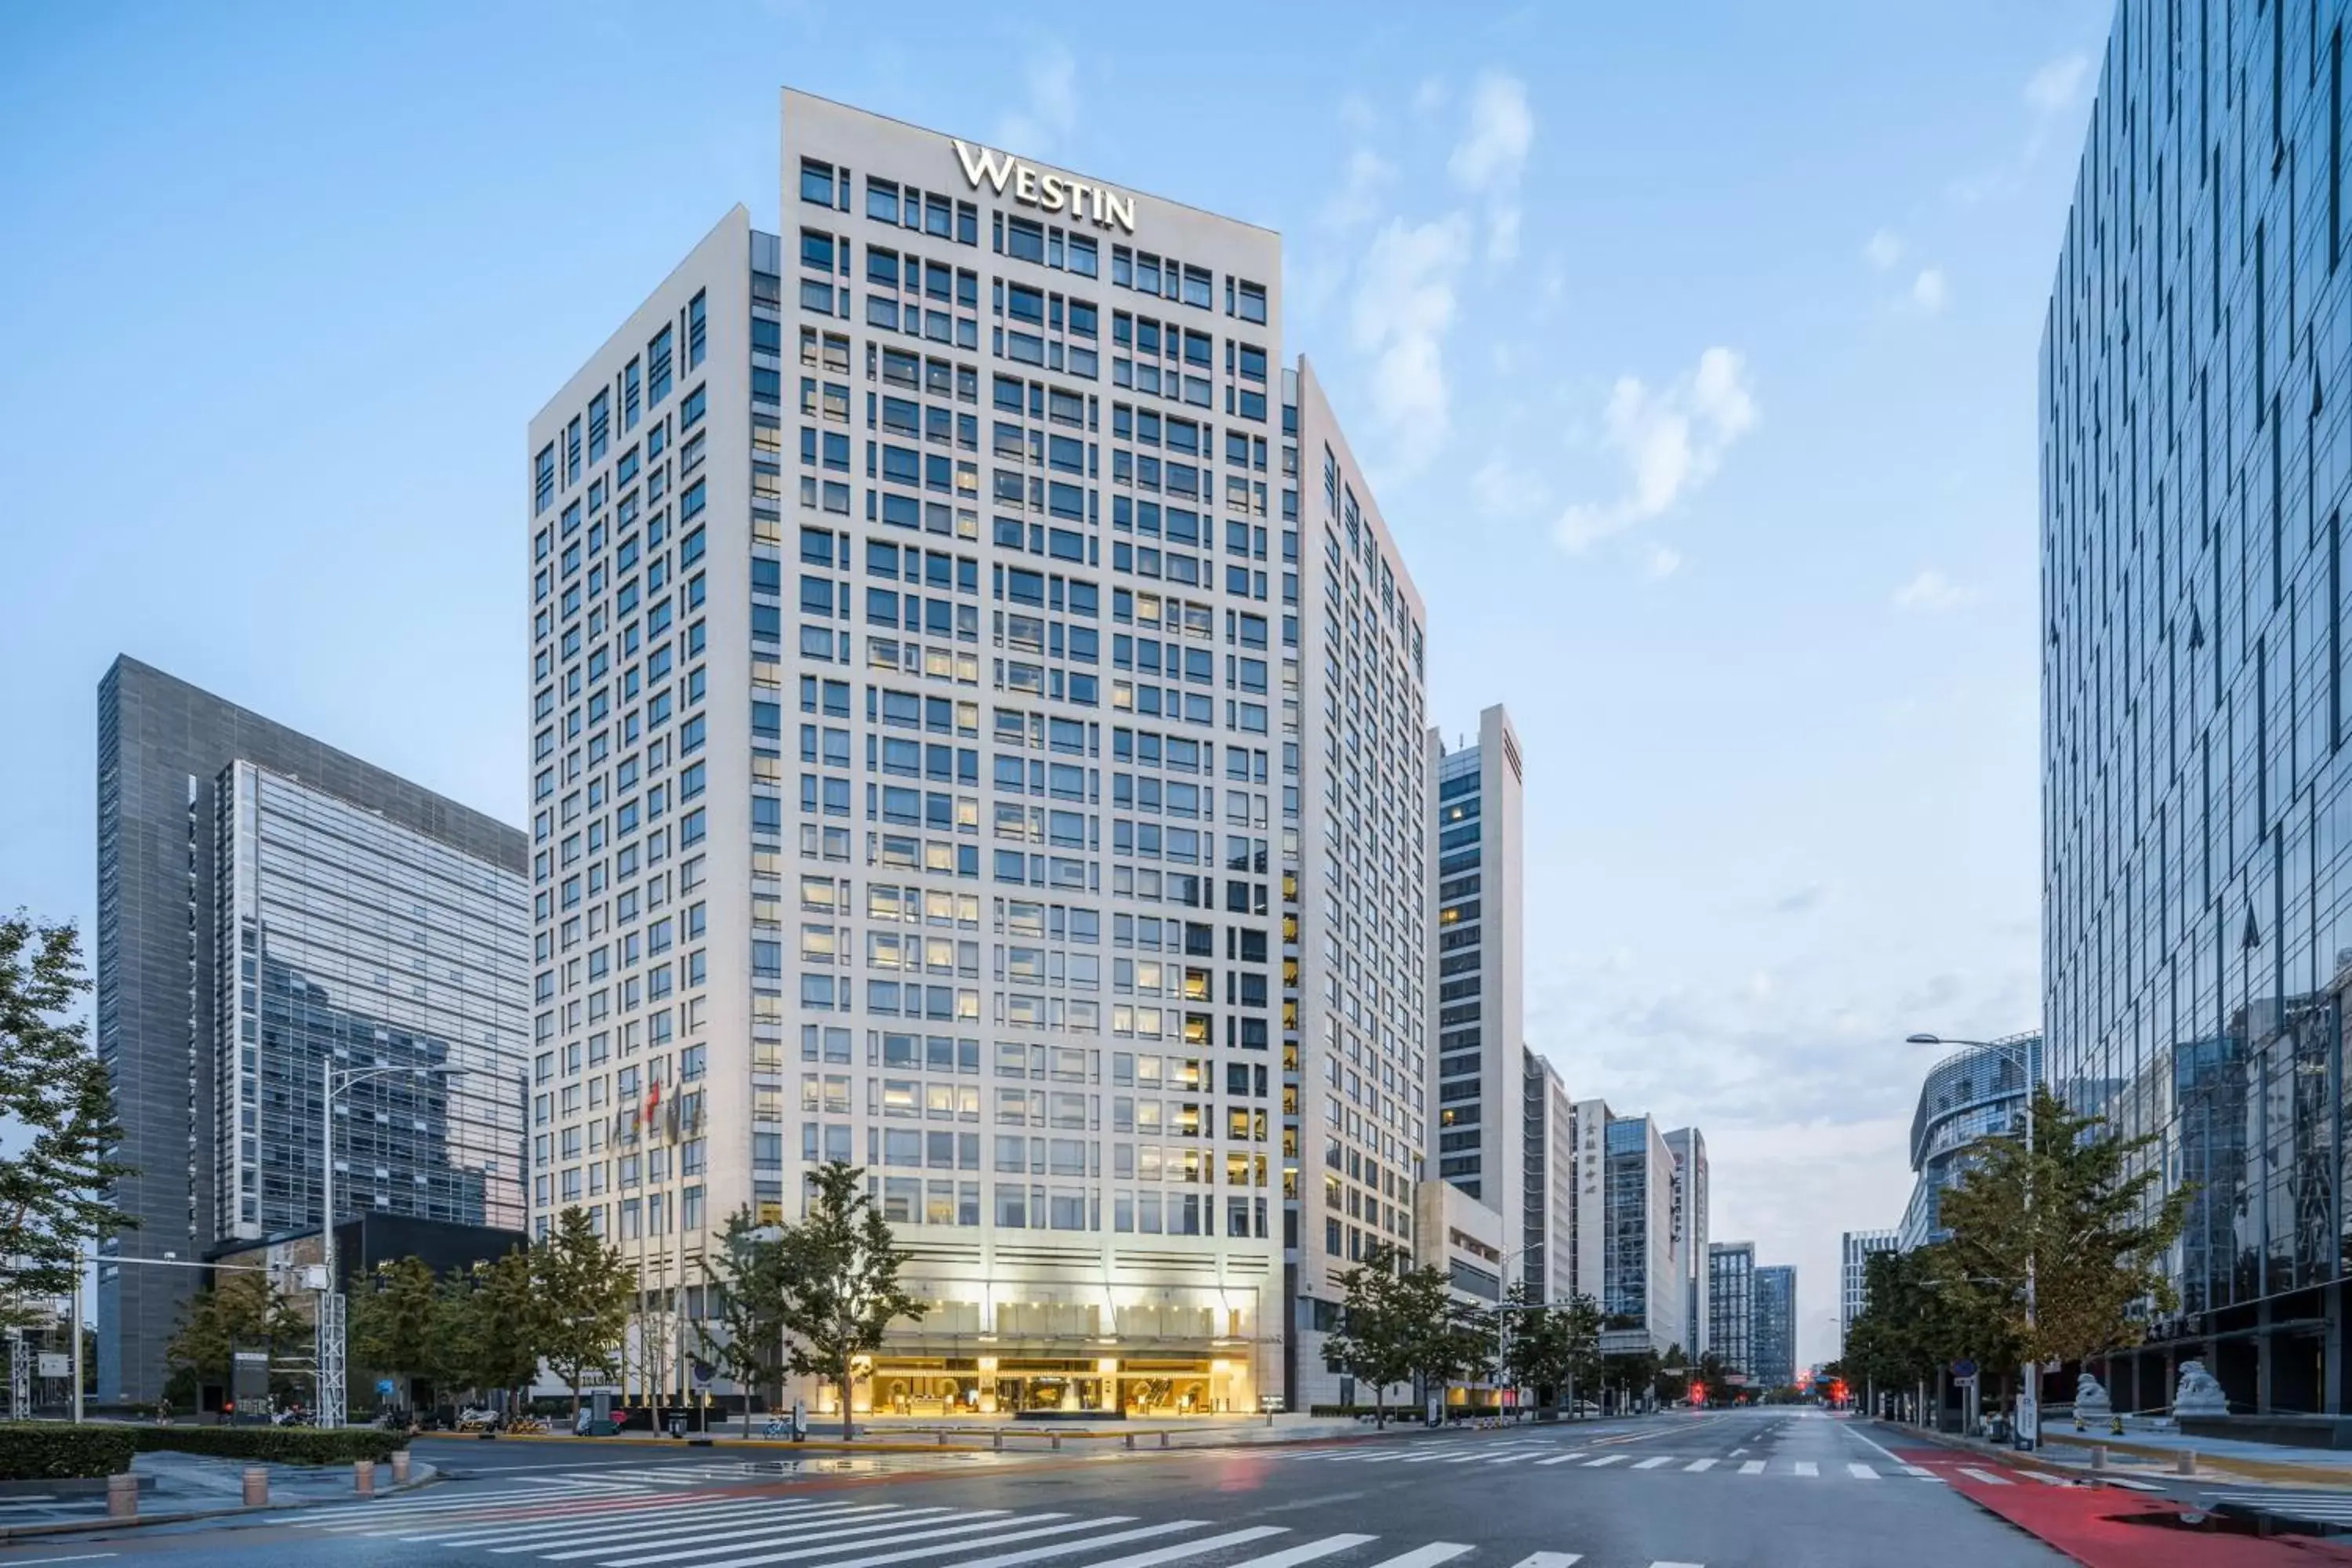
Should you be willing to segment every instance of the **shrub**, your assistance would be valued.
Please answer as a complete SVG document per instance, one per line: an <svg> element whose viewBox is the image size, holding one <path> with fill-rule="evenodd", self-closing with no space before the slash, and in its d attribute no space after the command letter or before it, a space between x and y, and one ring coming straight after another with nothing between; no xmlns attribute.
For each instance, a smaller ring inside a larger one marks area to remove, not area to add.
<svg viewBox="0 0 2352 1568"><path fill-rule="evenodd" d="M128 1470L136 1447L135 1428L58 1422L0 1423L0 1480L42 1480L102 1478Z"/></svg>
<svg viewBox="0 0 2352 1568"><path fill-rule="evenodd" d="M408 1434L364 1427L327 1430L263 1426L158 1426L135 1428L137 1446L142 1451L164 1450L266 1462L314 1465L348 1463L363 1459L383 1462L409 1445Z"/></svg>

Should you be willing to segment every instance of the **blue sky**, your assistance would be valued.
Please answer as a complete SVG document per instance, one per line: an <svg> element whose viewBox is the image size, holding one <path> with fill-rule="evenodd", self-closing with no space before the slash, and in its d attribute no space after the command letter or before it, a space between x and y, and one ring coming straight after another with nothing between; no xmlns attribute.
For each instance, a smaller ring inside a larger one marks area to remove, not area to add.
<svg viewBox="0 0 2352 1568"><path fill-rule="evenodd" d="M1896 1221L1910 1183L1902 1147L1922 1059L1900 1037L2031 1027L2038 1012L2035 352L2109 8L2078 0L1449 8L1031 5L976 26L971 7L591 4L352 7L12 5L0 15L2 438L10 448L0 580L0 902L88 921L93 902L94 686L123 650L512 821L522 821L524 420L731 203L777 221L776 89L787 83L1280 229L1286 244L1288 348L1318 362L1431 608L1433 721L1458 735L1495 700L1512 708L1528 762L1528 1033L1580 1095L1702 1126L1712 1144L1714 1231L1801 1267L1801 1355L1832 1352L1837 1231Z"/></svg>

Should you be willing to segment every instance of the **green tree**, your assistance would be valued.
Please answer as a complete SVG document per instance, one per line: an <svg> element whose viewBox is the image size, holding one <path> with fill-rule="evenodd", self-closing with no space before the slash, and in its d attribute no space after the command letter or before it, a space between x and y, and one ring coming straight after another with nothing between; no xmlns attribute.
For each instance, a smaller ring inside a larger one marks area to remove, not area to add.
<svg viewBox="0 0 2352 1568"><path fill-rule="evenodd" d="M707 1290L719 1325L714 1332L707 1318L695 1325L700 1350L745 1391L744 1422L747 1436L750 1429L750 1392L756 1388L768 1390L772 1409L781 1405L787 1366L784 1334L791 1289L778 1232L754 1224L749 1209L740 1209L728 1219L715 1252L706 1252L703 1262Z"/></svg>
<svg viewBox="0 0 2352 1568"><path fill-rule="evenodd" d="M110 1202L110 1193L135 1169L110 1153L120 1141L108 1071L88 1047L88 1024L66 1016L89 984L81 971L78 935L72 925L37 926L23 911L0 921L0 1122L18 1129L0 1163L0 1322L24 1321L35 1299L68 1294L74 1287L87 1246L135 1226L135 1218Z"/></svg>
<svg viewBox="0 0 2352 1568"><path fill-rule="evenodd" d="M1385 1393L1388 1386L1410 1379L1413 1371L1413 1348L1421 1330L1413 1321L1405 1277L1410 1271L1409 1257L1400 1248L1385 1242L1373 1245L1362 1260L1334 1276L1342 1294L1338 1330L1327 1338L1323 1352L1327 1366L1371 1386L1377 1426L1386 1426Z"/></svg>
<svg viewBox="0 0 2352 1568"><path fill-rule="evenodd" d="M365 1369L391 1376L397 1382L396 1405L414 1406L414 1383L420 1378L438 1379L443 1370L439 1363L439 1330L444 1326L436 1279L430 1267L414 1256L378 1265L349 1304L349 1353Z"/></svg>
<svg viewBox="0 0 2352 1568"><path fill-rule="evenodd" d="M2140 1342L2152 1318L2174 1310L2179 1300L2164 1267L2165 1255L2180 1235L2195 1188L2186 1184L2157 1198L2165 1176L2158 1163L2143 1159L2157 1134L2125 1140L2105 1135L2105 1118L2075 1112L2045 1088L2037 1085L2032 1104L2033 1152L2021 1136L2003 1133L1978 1141L1958 1181L1941 1194L1941 1216L1952 1237L1937 1255L1936 1281L1962 1314L2010 1342L2018 1358L2038 1362L2077 1361ZM2029 1262L2034 1278L2035 1310L2029 1324L2026 1310Z"/></svg>
<svg viewBox="0 0 2352 1568"><path fill-rule="evenodd" d="M543 1315L534 1289L530 1250L518 1246L498 1259L478 1263L442 1280L436 1297L433 1331L439 1371L457 1387L486 1394L495 1389L510 1393L527 1386L537 1374Z"/></svg>
<svg viewBox="0 0 2352 1568"><path fill-rule="evenodd" d="M1686 1352L1678 1342L1669 1346L1654 1375L1653 1390L1659 1404L1664 1405L1686 1397L1691 1372Z"/></svg>
<svg viewBox="0 0 2352 1568"><path fill-rule="evenodd" d="M1617 1388L1628 1404L1637 1394L1653 1391L1664 1363L1655 1350L1645 1345L1639 1351L1611 1353L1602 1357L1602 1376L1605 1383Z"/></svg>
<svg viewBox="0 0 2352 1568"><path fill-rule="evenodd" d="M1598 1363L1601 1314L1592 1297L1580 1292L1559 1305L1549 1305L1512 1314L1509 1369L1515 1381L1536 1387L1538 1398L1574 1410L1577 1383L1590 1380ZM1515 1300L1524 1300L1524 1290L1515 1287Z"/></svg>
<svg viewBox="0 0 2352 1568"><path fill-rule="evenodd" d="M570 1390L575 1421L580 1408L582 1385L591 1381L609 1381L615 1373L616 1357L626 1334L638 1282L620 1253L594 1234L586 1213L575 1205L562 1211L551 1235L535 1244L530 1257L530 1281L537 1300L538 1352Z"/></svg>
<svg viewBox="0 0 2352 1568"><path fill-rule="evenodd" d="M193 1405L197 1387L207 1382L233 1387L233 1351L239 1346L264 1345L274 1359L279 1347L299 1345L312 1338L311 1324L267 1275L242 1271L217 1273L210 1288L197 1290L183 1307L179 1327L166 1347L166 1363Z"/></svg>
<svg viewBox="0 0 2352 1568"><path fill-rule="evenodd" d="M1865 1259L1865 1304L1848 1329L1843 1363L1849 1382L1895 1391L1935 1381L1941 1367L1967 1353L1994 1367L2016 1364L2014 1348L2001 1342L1997 1326L1970 1321L1964 1305L1941 1288L1943 1244L1909 1251L1874 1253Z"/></svg>
<svg viewBox="0 0 2352 1568"><path fill-rule="evenodd" d="M905 1260L885 1219L867 1195L863 1170L835 1160L810 1172L803 1219L780 1227L777 1266L784 1283L781 1326L791 1338L786 1364L795 1375L824 1377L839 1388L844 1440L854 1438L853 1364L879 1349L889 1325L902 1318L919 1321L929 1308L904 1290L898 1279Z"/></svg>

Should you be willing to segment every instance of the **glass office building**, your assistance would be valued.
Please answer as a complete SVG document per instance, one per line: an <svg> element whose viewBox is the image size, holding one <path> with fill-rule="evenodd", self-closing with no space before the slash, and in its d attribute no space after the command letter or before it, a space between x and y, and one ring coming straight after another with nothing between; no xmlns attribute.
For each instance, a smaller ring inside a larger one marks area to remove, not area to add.
<svg viewBox="0 0 2352 1568"><path fill-rule="evenodd" d="M1946 1238L1940 1214L1940 1194L1962 1173L1969 1148L1982 1138L2001 1133L2022 1134L2031 1085L2042 1079L2042 1044L2041 1035L2028 1031L1981 1046L1966 1047L1931 1067L1923 1080L1909 1138L1910 1163L1916 1179L1898 1236L1905 1251Z"/></svg>
<svg viewBox="0 0 2352 1568"><path fill-rule="evenodd" d="M895 1331L854 1398L878 1410L1214 1412L1303 1387L1300 1342L1329 1322L1328 1275L1382 1238L1409 1244L1426 1108L1425 635L1420 599L1307 363L1283 368L1276 235L788 90L781 235L730 212L531 423L523 461L530 524L533 975L532 1224L578 1205L639 1268L651 1326L731 1212L796 1215L807 1171L834 1158L863 1166L931 1310ZM632 1353L632 1383L684 1387L683 1361Z"/></svg>
<svg viewBox="0 0 2352 1568"><path fill-rule="evenodd" d="M2108 42L2041 348L2045 1030L2052 1087L2126 1134L2153 1133L2165 1184L2198 1184L2188 1235L2170 1260L2181 1308L2105 1369L2119 1408L2167 1404L2179 1361L2201 1357L2238 1409L2352 1414L2344 1306L2342 1000L2352 948L2352 721L2346 709L2346 484L2352 472L2352 311L2346 296L2344 0L2311 4L2120 7Z"/></svg>
<svg viewBox="0 0 2352 1568"><path fill-rule="evenodd" d="M1745 1384L1755 1383L1754 1311L1755 1253L1752 1242L1709 1243L1707 1257L1710 1289L1709 1351L1727 1368L1735 1384Z"/></svg>
<svg viewBox="0 0 2352 1568"><path fill-rule="evenodd" d="M1792 1385L1796 1382L1797 1271L1793 1266L1760 1266L1752 1270L1752 1323L1749 1339L1753 1383L1767 1391Z"/></svg>
<svg viewBox="0 0 2352 1568"><path fill-rule="evenodd" d="M98 688L96 1047L112 1081L128 1174L112 1194L141 1223L97 1249L99 1397L152 1404L163 1391L165 1348L202 1274L186 1266L220 1247L320 1223L322 1066L464 1066L467 1076L431 1085L403 1077L353 1087L336 1111L337 1213L518 1228L523 1205L521 1127L528 974L523 835L447 799L127 657L117 659Z"/></svg>
<svg viewBox="0 0 2352 1568"><path fill-rule="evenodd" d="M520 874L278 773L240 759L220 779L215 837L218 1038L235 1044L236 1068L219 1073L219 1137L215 1235L249 1239L318 1226L322 1210L322 1128L334 1126L338 1215L374 1211L520 1232L523 1227L523 1080L529 935ZM339 1068L416 1068L431 1076L394 1073L352 1084L326 1115L321 1066L331 1059Z"/></svg>

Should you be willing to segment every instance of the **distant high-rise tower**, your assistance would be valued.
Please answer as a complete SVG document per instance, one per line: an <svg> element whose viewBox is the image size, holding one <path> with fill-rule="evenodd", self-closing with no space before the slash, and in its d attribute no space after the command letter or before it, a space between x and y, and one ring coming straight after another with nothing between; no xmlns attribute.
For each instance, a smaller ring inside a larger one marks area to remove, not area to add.
<svg viewBox="0 0 2352 1568"><path fill-rule="evenodd" d="M1522 752L1507 711L1498 704L1481 711L1477 743L1446 751L1438 731L1432 731L1435 799L1434 842L1437 918L1433 1006L1437 1053L1437 1088L1432 1120L1440 1175L1506 1216L1524 1212L1527 1197L1522 1164L1525 1051L1522 1031Z"/></svg>
<svg viewBox="0 0 2352 1568"><path fill-rule="evenodd" d="M321 1214L322 1066L459 1067L463 1075L421 1079L395 1073L354 1085L333 1115L339 1216L371 1212L520 1229L524 1222L523 1147L530 942L520 832L126 657L114 663L99 688L97 1048L110 1072L131 1175L115 1196L142 1224L101 1246L97 1263L99 1397L143 1404L163 1395L165 1346L201 1275L185 1267L222 1242L317 1226Z"/></svg>

